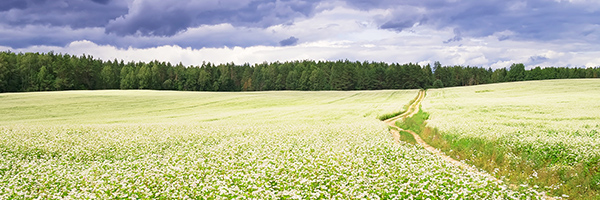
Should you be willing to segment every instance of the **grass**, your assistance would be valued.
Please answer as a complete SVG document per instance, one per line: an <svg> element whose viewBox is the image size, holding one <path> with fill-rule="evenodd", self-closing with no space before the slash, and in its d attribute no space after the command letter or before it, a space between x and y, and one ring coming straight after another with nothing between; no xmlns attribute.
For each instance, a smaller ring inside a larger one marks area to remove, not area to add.
<svg viewBox="0 0 600 200"><path fill-rule="evenodd" d="M390 113L386 113L378 116L377 118L382 121L395 117L404 113L407 112L408 107L413 103L416 101L416 96L415 99L413 99L403 106L402 110L400 110Z"/></svg>
<svg viewBox="0 0 600 200"><path fill-rule="evenodd" d="M422 132L426 120L429 119L429 114L424 112L419 107L419 111L411 117L405 119L401 121L397 121L396 124L399 127L405 130L410 130L416 133Z"/></svg>
<svg viewBox="0 0 600 200"><path fill-rule="evenodd" d="M406 112L406 110L401 110L394 112L390 113L386 113L378 116L377 118L382 121L389 119L402 114Z"/></svg>
<svg viewBox="0 0 600 200"><path fill-rule="evenodd" d="M394 127L389 126L388 128L391 129L399 131L398 133L399 135L399 140L416 146L417 142L414 137L410 133L405 131L401 131Z"/></svg>
<svg viewBox="0 0 600 200"><path fill-rule="evenodd" d="M513 190L486 177L451 166L439 158L418 147L404 143L396 144L391 140L387 127L376 118L379 114L400 108L416 95L416 90L397 91L297 92L290 91L234 93L148 91L76 91L0 94L0 199L100 198L105 199L146 198L151 199L222 198L288 198L293 199L338 198L397 199L456 198L537 198L536 192L525 188Z"/></svg>
<svg viewBox="0 0 600 200"><path fill-rule="evenodd" d="M578 199L598 199L600 194L598 189L600 172L600 137L597 133L600 127L600 80L548 80L485 85L477 86L428 90L428 98L423 102L423 107L432 117L426 122L430 128L423 129L420 133L424 140L455 158L475 165L499 177L504 177L514 183L535 185L545 189L558 196L564 195Z"/></svg>

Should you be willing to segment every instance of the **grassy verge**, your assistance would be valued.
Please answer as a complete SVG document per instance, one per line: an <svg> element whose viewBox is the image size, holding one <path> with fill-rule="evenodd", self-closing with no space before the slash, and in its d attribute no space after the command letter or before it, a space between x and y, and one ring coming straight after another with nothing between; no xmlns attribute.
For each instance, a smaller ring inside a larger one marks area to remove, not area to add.
<svg viewBox="0 0 600 200"><path fill-rule="evenodd" d="M409 102L408 104L404 105L402 110L397 111L390 113L386 113L378 116L377 118L382 121L395 117L404 113L407 112L408 108L417 100L418 96L417 94L417 97L416 97Z"/></svg>
<svg viewBox="0 0 600 200"><path fill-rule="evenodd" d="M407 118L402 121L397 121L396 124L399 127L405 130L411 130L417 133L421 132L425 126L424 127L425 121L429 118L429 114L424 112L423 112L420 108L419 111L411 117Z"/></svg>
<svg viewBox="0 0 600 200"><path fill-rule="evenodd" d="M388 126L389 129L391 129L395 130L399 132L399 138L400 140L410 144L416 145L417 143L415 139L411 133L405 131L401 131L394 127Z"/></svg>
<svg viewBox="0 0 600 200"><path fill-rule="evenodd" d="M416 141L412 134L408 133L410 132L403 131L399 131L399 135L400 135L399 139L406 142L414 145L418 143Z"/></svg>
<svg viewBox="0 0 600 200"><path fill-rule="evenodd" d="M406 112L406 108L405 110L395 111L397 112L383 114L378 116L377 118L382 121L389 119L402 114Z"/></svg>
<svg viewBox="0 0 600 200"><path fill-rule="evenodd" d="M523 147L511 149L500 141L492 141L475 138L464 138L449 134L442 133L436 129L426 126L426 121L429 117L428 113L419 110L417 114L401 122L397 122L398 126L404 129L411 130L420 135L425 142L434 147L441 150L455 159L464 161L487 171L495 176L517 185L529 185L539 190L549 191L552 196L560 196L575 199L600 199L600 158L591 159L584 162L575 162L569 158L568 154L561 150L562 146L550 146L547 151L534 151L529 148Z"/></svg>

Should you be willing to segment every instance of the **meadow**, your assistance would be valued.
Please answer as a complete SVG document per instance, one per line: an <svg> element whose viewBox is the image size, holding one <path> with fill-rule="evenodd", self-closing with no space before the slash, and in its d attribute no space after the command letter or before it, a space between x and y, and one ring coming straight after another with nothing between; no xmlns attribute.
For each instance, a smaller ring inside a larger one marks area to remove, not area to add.
<svg viewBox="0 0 600 200"><path fill-rule="evenodd" d="M424 139L435 147L441 149L455 158L474 165L491 173L516 183L545 188L553 194L578 199L600 199L600 104L600 80L590 79L581 79L577 80L552 80L519 82L428 90L422 109L430 115L426 125L431 128L424 132Z"/></svg>
<svg viewBox="0 0 600 200"><path fill-rule="evenodd" d="M0 182L0 199L137 198L189 199L202 198L218 199L245 198L360 198L377 199L381 198L502 199L539 199L538 192L528 187L511 188L488 177L453 166L418 146L402 142L394 143L386 126L377 117L401 110L417 94L417 90L386 91L306 92L294 92L288 91L235 93L107 90L103 91L73 91L0 94Z"/></svg>

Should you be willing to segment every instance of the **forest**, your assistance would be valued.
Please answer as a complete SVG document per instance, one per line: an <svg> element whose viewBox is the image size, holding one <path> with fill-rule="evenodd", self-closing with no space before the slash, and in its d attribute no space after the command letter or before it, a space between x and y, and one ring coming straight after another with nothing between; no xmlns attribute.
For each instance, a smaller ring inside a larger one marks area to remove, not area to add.
<svg viewBox="0 0 600 200"><path fill-rule="evenodd" d="M438 61L432 65L406 64L359 61L352 62L347 60L329 61L318 61L308 60L288 62L279 62L237 65L233 63L221 64L203 63L199 66L185 66L180 63L175 65L167 62L152 61L148 63L142 62L125 62L121 60L105 61L86 55L78 56L51 52L47 53L17 53L6 51L0 53L0 92L18 92L41 91L115 89L143 89L193 91L255 91L280 90L366 90L436 88L531 80L581 78L599 78L600 68L538 67L527 70L523 64L513 64L507 68L494 69L469 66L442 66Z"/></svg>

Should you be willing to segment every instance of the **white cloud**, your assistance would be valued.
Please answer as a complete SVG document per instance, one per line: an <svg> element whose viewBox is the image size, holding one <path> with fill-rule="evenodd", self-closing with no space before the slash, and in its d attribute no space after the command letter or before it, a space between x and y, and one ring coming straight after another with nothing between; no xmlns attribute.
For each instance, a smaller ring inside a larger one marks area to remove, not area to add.
<svg viewBox="0 0 600 200"><path fill-rule="evenodd" d="M175 64L181 62L185 65L199 65L204 61L215 63L223 63L234 62L238 64L247 63L256 63L282 61L303 60L307 59L316 60L332 60L345 59L362 61L366 60L373 61L395 62L402 63L415 62L423 64L438 61L445 65L465 65L498 68L507 67L514 63L523 63L528 64L531 56L542 56L547 59L538 64L545 66L584 66L591 67L600 66L600 59L596 55L600 55L600 51L575 53L564 53L549 49L542 44L521 44L517 42L512 42L508 44L494 44L486 46L472 45L468 41L461 46L439 45L434 47L426 46L415 46L385 45L374 43L358 43L345 40L335 41L320 41L304 43L296 46L279 47L271 46L235 47L209 48L195 49L169 45L150 48L133 48L121 49L106 45L98 45L92 42L85 41L75 41L64 47L37 46L21 49L11 49L5 46L0 48L18 52L44 52L53 51L57 53L66 53L76 55L86 54L105 60L121 59L127 61L143 61L148 62L153 60L166 61ZM514 46L508 51L505 46Z"/></svg>
<svg viewBox="0 0 600 200"><path fill-rule="evenodd" d="M400 32L389 29L380 29L378 19L385 19L393 14L388 10L380 9L360 10L352 9L339 2L321 4L316 8L319 12L312 17L298 18L291 24L280 24L265 28L237 27L227 23L190 28L186 31L170 37L140 36L117 37L113 35L103 36L102 28L93 28L73 30L64 30L57 27L41 29L30 26L23 27L23 31L47 30L62 34L66 31L75 33L77 39L65 46L34 46L23 48L0 47L0 50L9 50L17 52L45 52L52 51L77 55L86 54L105 60L122 59L126 61L147 61L157 60L188 65L199 65L204 61L216 63L255 63L311 59L312 60L335 60L342 59L406 63L410 62L423 64L439 61L444 65L465 65L498 68L507 67L514 63L524 63L530 67L534 65L549 66L600 66L600 47L590 43L571 41L567 39L549 41L528 41L511 39L517 33L507 30L498 32L482 37L466 37L446 44L443 42L457 35L454 27L441 28L426 24L407 28ZM300 39L295 46L278 47L279 41L292 37ZM0 30L0 33L16 35L20 31ZM588 31L599 31L598 26L590 26ZM218 46L227 40L229 47ZM202 48L192 48L188 46L210 46Z"/></svg>

